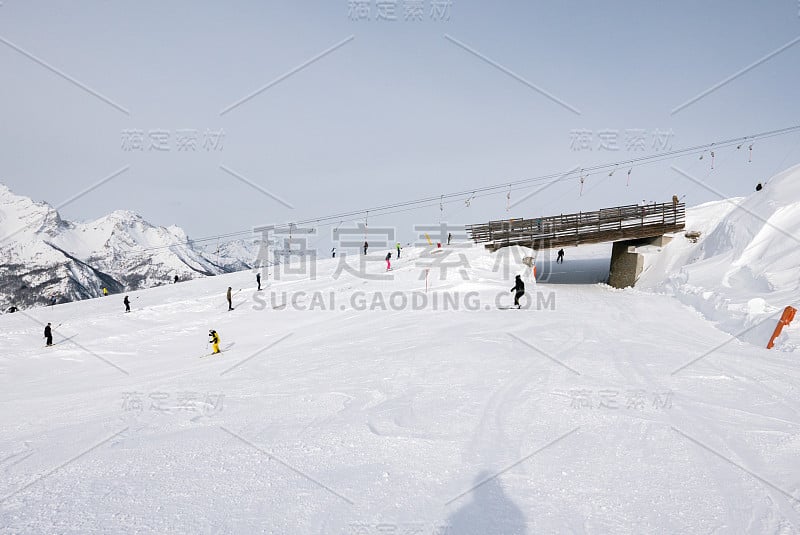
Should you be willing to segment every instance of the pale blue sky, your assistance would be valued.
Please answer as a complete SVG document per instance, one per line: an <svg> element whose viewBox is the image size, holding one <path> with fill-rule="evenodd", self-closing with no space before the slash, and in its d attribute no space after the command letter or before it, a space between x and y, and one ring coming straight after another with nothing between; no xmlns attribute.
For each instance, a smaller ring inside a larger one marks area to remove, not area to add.
<svg viewBox="0 0 800 535"><path fill-rule="evenodd" d="M673 109L800 36L798 0L744 1L564 1L488 2L452 0L448 20L432 20L432 0L424 0L423 21L403 21L407 1L396 0L396 21L378 21L376 0L371 0L371 20L351 20L347 0L263 2L52 2L3 0L0 10L0 117L0 180L19 193L57 205L124 166L130 169L62 209L65 218L92 219L115 209L131 209L158 225L179 224L192 236L205 236L472 188L653 153L654 130L670 132L673 149L800 124L800 43L793 45L676 114ZM749 194L757 181L800 161L800 133L757 143L749 165L745 151L719 150L712 174L708 158L693 157L635 169L629 187L622 172L600 183L590 176L580 198L578 181L557 184L512 210L513 217L530 217L653 200L668 201L675 192L694 205L716 197L670 170L674 163L731 196ZM506 217L504 195L446 208L444 218L464 224ZM167 151L122 149L123 130L168 132ZM397 226L402 241L412 240L411 224L438 222L438 207L369 222ZM456 45L447 34L578 110L578 115ZM352 40L225 114L224 109L352 35ZM290 210L219 169L224 165L294 206ZM197 150L177 151L176 133L187 128L198 130ZM634 128L646 131L646 151L626 151L625 136ZM125 113L24 55L30 54L129 112ZM597 150L599 131L617 131L620 150ZM589 130L594 150L573 150L571 131ZM203 148L205 129L225 132L221 146Z"/></svg>

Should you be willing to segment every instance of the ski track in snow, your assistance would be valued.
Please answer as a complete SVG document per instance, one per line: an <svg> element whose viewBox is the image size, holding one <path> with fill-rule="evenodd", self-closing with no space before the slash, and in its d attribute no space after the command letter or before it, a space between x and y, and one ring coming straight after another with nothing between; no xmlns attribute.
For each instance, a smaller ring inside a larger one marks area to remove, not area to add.
<svg viewBox="0 0 800 535"><path fill-rule="evenodd" d="M358 280L345 273L334 280L335 261L319 261L315 281L297 277L271 282L275 291L304 292L307 306L314 290L337 295L335 310L273 310L271 304L259 311L251 273L239 273L131 293L133 312L124 315L119 300L102 298L30 311L36 321L62 323L55 341L74 336L74 342L42 349L41 325L20 314L1 316L0 415L0 533L57 532L104 533L380 533L379 528L465 533L800 532L800 504L685 437L683 433L800 499L800 479L795 463L800 449L799 368L791 353L770 351L734 341L679 372L671 373L731 337L673 298L635 290L617 291L600 284L528 284L528 292L555 292L555 309L504 311L495 309L496 295L510 303L510 282L492 271L493 259L480 248L458 249L470 258L469 281L430 279L432 293L476 291L489 310L343 310L337 308L359 293L424 290L415 264L422 251L407 247L393 265L394 281ZM217 329L225 352L208 358L207 331ZM226 287L242 288L236 311L227 313ZM634 390L644 394L643 406L627 405ZM671 392L669 407L653 399ZM581 250L569 251L565 272ZM126 371L126 375L90 353L109 360ZM600 403L613 393L616 408ZM381 274L381 262L368 267Z"/></svg>

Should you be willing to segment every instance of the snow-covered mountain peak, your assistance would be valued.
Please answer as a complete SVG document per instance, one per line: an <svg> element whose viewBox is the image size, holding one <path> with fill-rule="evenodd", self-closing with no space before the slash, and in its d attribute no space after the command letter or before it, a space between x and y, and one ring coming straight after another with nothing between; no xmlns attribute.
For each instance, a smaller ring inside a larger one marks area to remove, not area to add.
<svg viewBox="0 0 800 535"><path fill-rule="evenodd" d="M16 242L26 238L31 239L35 233L44 233L53 236L64 224L57 211L48 204L43 202L36 202L29 198L15 194L7 186L0 184L0 241L0 248L6 247L11 244L10 235L16 235Z"/></svg>
<svg viewBox="0 0 800 535"><path fill-rule="evenodd" d="M91 221L78 223L62 220L57 211L49 205L15 194L4 185L0 185L0 254L2 258L0 269L0 304L3 308L72 300L100 295L104 287L113 292L144 288L170 282L177 276L182 280L202 276L214 275L248 268L249 254L240 259L224 255L208 255L187 243L186 233L178 227L162 227L151 224L138 214L128 210L118 210ZM247 250L232 248L231 252Z"/></svg>

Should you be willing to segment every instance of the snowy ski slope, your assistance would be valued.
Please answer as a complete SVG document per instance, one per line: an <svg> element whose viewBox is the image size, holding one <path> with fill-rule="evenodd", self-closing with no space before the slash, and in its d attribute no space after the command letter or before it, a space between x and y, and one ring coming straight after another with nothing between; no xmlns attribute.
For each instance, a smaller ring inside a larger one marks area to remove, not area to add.
<svg viewBox="0 0 800 535"><path fill-rule="evenodd" d="M800 532L798 454L800 450L800 366L792 351L767 351L759 345L738 341L673 296L604 286L606 248L569 248L565 265L553 265L550 284L528 285L529 309L509 310L514 275L524 270L511 253L508 267L480 248L451 248L448 260L465 255L467 281L452 267L443 281L432 268L427 295L419 264L431 261L422 248L407 248L393 266L392 280L365 279L340 268L339 260L319 260L314 277L286 274L256 295L253 273L243 272L130 293L133 311L124 315L121 294L0 317L0 533L650 533ZM224 354L207 358L207 331L213 327L221 336ZM55 348L43 348L42 323L58 325ZM384 275L383 251L377 251L366 272ZM226 286L233 286L235 311L227 313ZM447 294L460 308L443 310ZM358 272L355 256L346 262Z"/></svg>
<svg viewBox="0 0 800 535"><path fill-rule="evenodd" d="M490 533L799 532L800 370L796 357L798 325L787 327L772 352L763 348L784 305L798 304L799 167L773 177L761 193L690 209L686 228L703 232L696 244L679 235L665 247L642 248L647 264L636 289L616 290L605 285L610 246L569 248L563 266L539 253L539 284L533 284L520 259L529 252L516 247L494 254L461 245L438 251L408 247L387 279L381 249L362 268L360 256L322 260L293 274L271 272L261 293L254 291L254 273L242 272L130 293L133 312L124 314L121 294L0 316L0 533ZM515 273L529 281L523 310L508 310ZM207 331L218 330L225 353L209 357ZM47 321L56 326L56 347L43 348L42 329ZM235 311L227 312L226 287L233 286Z"/></svg>

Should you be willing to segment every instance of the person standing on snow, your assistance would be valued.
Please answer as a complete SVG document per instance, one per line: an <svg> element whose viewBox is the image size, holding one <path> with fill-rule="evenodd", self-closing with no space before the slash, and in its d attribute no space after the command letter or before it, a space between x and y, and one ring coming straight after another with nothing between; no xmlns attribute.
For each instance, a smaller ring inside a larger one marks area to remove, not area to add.
<svg viewBox="0 0 800 535"><path fill-rule="evenodd" d="M46 339L46 346L52 346L53 344L53 339L52 334L51 323L48 323L45 328L44 331L44 336Z"/></svg>
<svg viewBox="0 0 800 535"><path fill-rule="evenodd" d="M562 263L563 265L564 255L565 254L564 252L563 248L559 250L557 254L557 263Z"/></svg>
<svg viewBox="0 0 800 535"><path fill-rule="evenodd" d="M178 283L179 281L179 276L176 274L174 277L174 283Z"/></svg>
<svg viewBox="0 0 800 535"><path fill-rule="evenodd" d="M108 291L106 287L103 287L102 290L103 296L107 296L108 295Z"/></svg>
<svg viewBox="0 0 800 535"><path fill-rule="evenodd" d="M332 257L333 258L337 257L336 256L336 249L334 246L331 251Z"/></svg>
<svg viewBox="0 0 800 535"><path fill-rule="evenodd" d="M515 286L510 290L515 293L514 304L518 309L522 307L519 302L520 297L524 295L525 291L525 287L520 275L516 275L515 282Z"/></svg>
<svg viewBox="0 0 800 535"><path fill-rule="evenodd" d="M261 275L259 271L256 276L256 280L258 287L258 291L261 291Z"/></svg>
<svg viewBox="0 0 800 535"><path fill-rule="evenodd" d="M401 258L400 257L401 250L401 246L400 242L397 242L396 245L397 255L397 259Z"/></svg>
<svg viewBox="0 0 800 535"><path fill-rule="evenodd" d="M387 264L387 271L390 270L391 270L391 265L390 261L392 253L390 252L388 252L385 259Z"/></svg>
<svg viewBox="0 0 800 535"><path fill-rule="evenodd" d="M368 242L366 240L363 245L364 256L365 255L367 255L368 246Z"/></svg>
<svg viewBox="0 0 800 535"><path fill-rule="evenodd" d="M452 235L449 231L448 234L447 241L447 245L450 245L452 237Z"/></svg>
<svg viewBox="0 0 800 535"><path fill-rule="evenodd" d="M125 306L125 311L126 313L130 312L130 304L129 297L126 295L123 302Z"/></svg>
<svg viewBox="0 0 800 535"><path fill-rule="evenodd" d="M212 343L213 353L211 354L217 354L221 352L219 347L220 339L218 333L214 330L210 330L209 335L210 339L209 342Z"/></svg>
<svg viewBox="0 0 800 535"><path fill-rule="evenodd" d="M230 311L234 310L232 306L232 288L228 286L226 297L227 295L227 299L229 306L228 310Z"/></svg>

